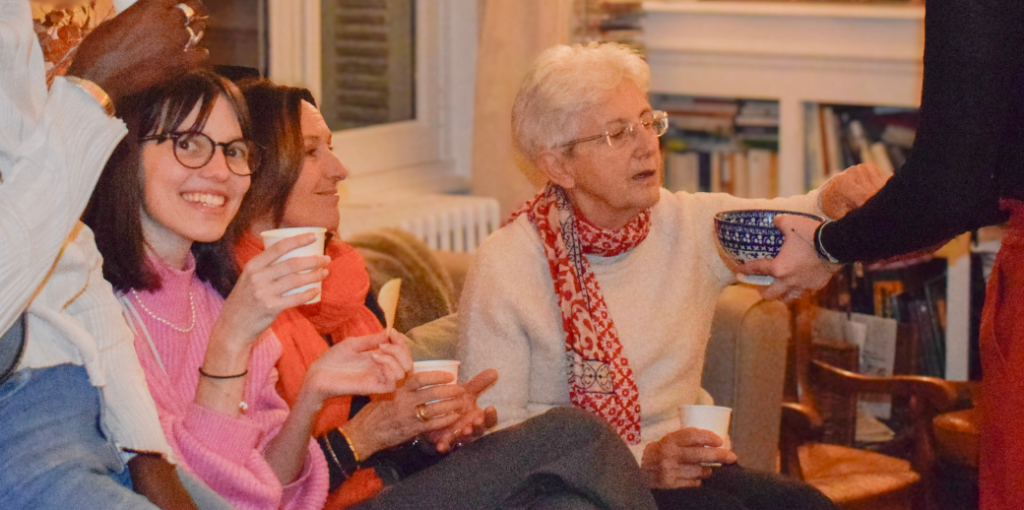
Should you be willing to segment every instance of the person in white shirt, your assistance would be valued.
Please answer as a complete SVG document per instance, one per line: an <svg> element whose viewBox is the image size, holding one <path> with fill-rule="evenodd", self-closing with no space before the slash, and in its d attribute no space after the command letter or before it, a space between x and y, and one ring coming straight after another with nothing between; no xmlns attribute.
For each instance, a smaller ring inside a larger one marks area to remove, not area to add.
<svg viewBox="0 0 1024 510"><path fill-rule="evenodd" d="M783 209L828 216L819 206L819 192L777 200L745 200L725 194L670 192L663 188L659 138L669 126L666 112L653 111L647 98L650 76L648 65L623 45L596 45L551 47L539 56L514 102L512 121L513 142L533 182L547 185L509 224L492 234L477 251L460 300L457 355L466 374L496 368L501 377L480 399L480 406L496 406L503 427L557 407L574 405L604 418L628 445L647 476L660 508L799 509L835 508L821 493L808 486L740 468L726 438L705 430L679 427L679 406L713 402L699 384L717 296L736 276L720 254L712 221L717 212L735 209ZM844 193L845 182L868 170L854 168L824 186L820 194Z"/></svg>
<svg viewBox="0 0 1024 510"><path fill-rule="evenodd" d="M90 230L78 221L105 162L127 130L112 114L117 101L208 60L206 51L196 47L204 27L205 9L199 0L144 0L99 27L82 42L65 78L57 77L48 90L40 45L34 32L28 0L0 0L0 170L0 333L25 317L27 327L24 353L14 373L0 387L0 500L5 508L123 509L195 508L173 469L171 454L132 344L133 338L109 284L102 278L102 261Z"/></svg>

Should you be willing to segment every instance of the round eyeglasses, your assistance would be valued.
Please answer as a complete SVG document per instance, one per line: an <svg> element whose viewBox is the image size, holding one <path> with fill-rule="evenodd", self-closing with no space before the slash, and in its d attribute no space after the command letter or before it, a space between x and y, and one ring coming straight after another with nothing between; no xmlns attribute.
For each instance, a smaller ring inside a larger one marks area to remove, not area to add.
<svg viewBox="0 0 1024 510"><path fill-rule="evenodd" d="M651 120L643 120L635 124L627 125L613 131L607 131L602 134L577 139L569 142L562 145L562 147L571 147L578 144L602 139L606 142L608 146L613 148L625 146L633 143L642 132L650 133L659 138L666 133L669 125L668 116L667 112L663 111L653 111Z"/></svg>
<svg viewBox="0 0 1024 510"><path fill-rule="evenodd" d="M169 139L173 141L173 152L177 161L187 168L198 169L208 164L212 159L218 146L222 148L228 168L232 173L241 176L248 176L252 174L252 168L258 167L258 155L257 146L248 140L242 139L219 143L214 141L208 136L200 132L174 132L140 138L142 142L156 140L159 144Z"/></svg>

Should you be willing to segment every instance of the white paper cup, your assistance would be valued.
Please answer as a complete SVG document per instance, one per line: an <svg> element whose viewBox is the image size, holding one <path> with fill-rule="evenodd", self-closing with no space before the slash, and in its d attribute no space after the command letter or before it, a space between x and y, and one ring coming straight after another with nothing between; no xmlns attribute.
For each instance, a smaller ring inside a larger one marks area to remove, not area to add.
<svg viewBox="0 0 1024 510"><path fill-rule="evenodd" d="M433 371L443 371L452 374L455 378L452 382L446 384L456 384L458 381L458 375L460 362L456 360L426 360L422 361L414 361L413 373ZM437 385L422 386L420 390L432 387ZM438 400L427 402L428 404L440 401Z"/></svg>
<svg viewBox="0 0 1024 510"><path fill-rule="evenodd" d="M326 229L322 227L296 227L294 228L284 228L265 231L261 233L265 248L269 248L274 244L284 239L311 233L316 235L317 241L309 245L298 248L287 253L274 263L297 257L318 256L323 255L326 237ZM283 296L288 296L306 291L313 288L321 289L321 282L316 282L286 292ZM320 294L305 304L313 304L320 301Z"/></svg>
<svg viewBox="0 0 1024 510"><path fill-rule="evenodd" d="M719 436L725 441L727 440L732 409L728 407L704 405L686 405L680 407L680 414L681 428L686 428L690 427L712 431ZM721 463L702 463L702 465L712 467L720 467Z"/></svg>
<svg viewBox="0 0 1024 510"><path fill-rule="evenodd" d="M451 384L455 384L458 380L458 375L460 362L456 360L425 360L423 361L415 361L414 364L413 373L417 373L431 371L444 371L452 374L456 378Z"/></svg>

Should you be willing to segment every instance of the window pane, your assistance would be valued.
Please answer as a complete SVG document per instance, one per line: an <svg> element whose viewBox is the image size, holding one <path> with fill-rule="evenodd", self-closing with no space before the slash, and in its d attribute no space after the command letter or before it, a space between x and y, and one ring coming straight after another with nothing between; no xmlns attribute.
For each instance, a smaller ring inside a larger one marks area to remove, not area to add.
<svg viewBox="0 0 1024 510"><path fill-rule="evenodd" d="M209 23L203 39L203 45L209 49L212 64L242 66L258 69L266 76L266 28L264 20L266 0L205 0L204 2L210 11Z"/></svg>
<svg viewBox="0 0 1024 510"><path fill-rule="evenodd" d="M413 119L415 115L415 0L321 0L322 40L322 112L330 128L338 130Z"/></svg>

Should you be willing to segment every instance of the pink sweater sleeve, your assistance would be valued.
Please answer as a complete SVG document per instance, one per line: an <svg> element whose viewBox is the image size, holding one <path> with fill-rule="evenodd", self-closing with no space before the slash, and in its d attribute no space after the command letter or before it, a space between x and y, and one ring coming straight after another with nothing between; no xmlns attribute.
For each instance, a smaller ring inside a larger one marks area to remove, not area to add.
<svg viewBox="0 0 1024 510"><path fill-rule="evenodd" d="M305 465L299 476L293 481L283 486L280 509L288 510L321 509L325 504L329 486L329 477L326 461L322 451L316 441L310 437ZM265 382L258 394L253 396L254 400L258 399L260 409L273 409L285 417L278 420L274 420L274 424L259 446L263 452L269 445L271 439L277 435L283 425L289 409L286 402L278 393L276 387L278 375L275 365L279 354L275 354L274 361L266 372ZM267 334L275 342L279 342L271 332Z"/></svg>
<svg viewBox="0 0 1024 510"><path fill-rule="evenodd" d="M233 418L192 402L169 402L165 395L155 395L164 432L182 463L215 491L240 510L321 510L328 494L328 476L326 462L318 445L311 438L304 469L297 479L283 486L265 459L265 450L280 430L288 414L287 404L276 392L276 371L274 367L279 351L276 337L267 334L253 347L245 393L248 409L241 417ZM147 372L158 368L149 356L139 356Z"/></svg>
<svg viewBox="0 0 1024 510"><path fill-rule="evenodd" d="M269 510L279 508L282 494L281 484L265 459L259 446L265 434L254 420L259 413L255 413L235 419L192 403L183 415L175 416L163 416L164 428L173 444L177 447L179 458L212 489L240 510Z"/></svg>

